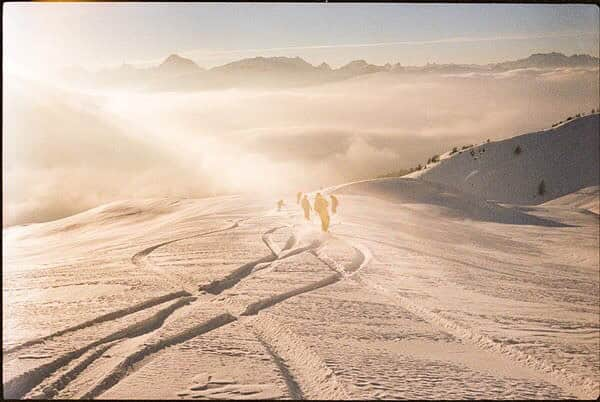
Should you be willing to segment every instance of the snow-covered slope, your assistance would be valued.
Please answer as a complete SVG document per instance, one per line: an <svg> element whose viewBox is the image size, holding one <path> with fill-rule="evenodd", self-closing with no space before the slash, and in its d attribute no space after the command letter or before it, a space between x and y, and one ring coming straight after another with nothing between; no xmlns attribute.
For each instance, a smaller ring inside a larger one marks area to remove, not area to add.
<svg viewBox="0 0 600 402"><path fill-rule="evenodd" d="M4 398L83 399L478 399L540 399L597 398L600 381L600 305L598 216L582 209L597 210L598 184L536 206L501 205L444 184L412 178L388 178L347 183L320 191L337 194L340 204L327 234L321 232L318 217L305 220L293 194L278 212L275 200L248 196L232 196L201 199L143 199L114 202L56 221L3 229L3 393ZM476 159L466 152L446 159L427 172L447 181L478 178L468 170L477 167L493 184L535 186L537 178L517 176L530 171L548 173L547 190L558 194L598 178L581 169L597 167L597 115L552 130L476 147ZM521 145L522 153L514 156L512 146ZM485 181L474 183L491 193Z"/></svg>
<svg viewBox="0 0 600 402"><path fill-rule="evenodd" d="M461 193L447 186L435 183L428 183L420 180L408 178L385 178L355 182L326 191L328 193L366 195L370 197L374 197L398 204L418 206L422 209L429 209L437 216L445 218L454 218L510 224L534 224L552 226L563 226L555 222L548 221L523 213L516 209L502 206L487 201L474 195Z"/></svg>
<svg viewBox="0 0 600 402"><path fill-rule="evenodd" d="M600 214L600 186L590 186L550 201L543 205L573 208L577 208L590 211L596 214Z"/></svg>
<svg viewBox="0 0 600 402"><path fill-rule="evenodd" d="M274 200L234 196L191 200L161 199L134 200L111 203L58 221L9 228L3 231L3 396L14 398L187 398L395 399L480 398L530 399L598 396L599 368L598 220L596 215L562 207L504 207L439 185L413 179L397 178L352 183L332 188L341 202L328 235L320 232L318 217L305 221L293 195L278 212Z"/></svg>
<svg viewBox="0 0 600 402"><path fill-rule="evenodd" d="M481 144L446 158L429 168L406 176L453 187L467 193L475 194L486 199L504 203L525 204L540 204L587 187L599 184L600 149L599 114L594 114L570 121L554 128L518 136L501 141ZM545 191L541 196L538 191L542 179L544 183ZM518 147L521 152L515 151Z"/></svg>

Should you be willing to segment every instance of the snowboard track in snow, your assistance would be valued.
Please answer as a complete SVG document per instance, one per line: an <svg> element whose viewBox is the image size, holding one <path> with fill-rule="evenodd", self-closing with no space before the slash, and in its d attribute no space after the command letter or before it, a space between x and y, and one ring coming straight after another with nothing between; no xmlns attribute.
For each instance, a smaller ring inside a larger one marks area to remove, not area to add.
<svg viewBox="0 0 600 402"><path fill-rule="evenodd" d="M153 270L162 276L176 288L183 288L183 290L189 293L193 293L195 289L182 280L177 275L160 268L155 265L148 262L147 259L149 254L161 247L177 242L223 232L237 228L241 222L249 218L244 218L236 221L228 227L223 228L201 233L166 241L146 248L135 254L131 258L131 262L140 268L148 268Z"/></svg>
<svg viewBox="0 0 600 402"><path fill-rule="evenodd" d="M269 230L261 238L272 254L239 267L225 278L209 284L204 290L215 295L234 286L254 272L257 265L263 263L269 264L309 251L334 272L321 280L248 304L239 318L228 311L169 337L143 346L126 357L81 397L85 400L99 396L145 365L146 358L166 348L186 341L238 320L242 316L256 330L255 334L270 355L285 381L289 392L294 397L302 397L308 389L308 395L324 398L348 396L333 374L313 351L308 363L301 356L309 352L290 330L281 331L281 335L287 335L297 340L282 339L276 340L271 336L265 336L270 330L258 324L266 320L256 315L261 311L295 296L303 294L331 285L352 275L361 269L369 259L355 246L360 258L354 258L351 263L353 271L350 275L323 253L315 253L316 248L325 245L315 241L307 246L294 248L298 241L293 234L279 251L268 236L277 230L290 226L280 226ZM176 310L197 300L187 290L179 290L87 321L83 323L25 343L9 349L5 353L12 353L55 337L103 322L113 320L172 300L180 299L150 317L75 350L64 354L51 361L14 378L4 384L4 396L11 398L34 397L53 398L106 351L123 339L141 336L161 329L165 321ZM226 228L167 241L147 248L135 254L131 260L138 267L147 267L146 257L160 247L179 241L233 229L239 225L239 220ZM325 374L318 386L310 384L311 372L317 364ZM282 350L283 345L294 345L291 350L298 349L299 353L277 352ZM65 369L72 362L76 363L72 368ZM292 372L301 373L296 377ZM322 384L330 384L321 389Z"/></svg>
<svg viewBox="0 0 600 402"><path fill-rule="evenodd" d="M195 298L191 297L183 297L146 319L136 323L77 349L66 353L51 361L17 376L3 384L4 386L4 397L11 399L19 399L23 397L46 378L50 376L60 368L68 364L73 360L78 358L91 349L101 345L125 338L133 338L147 333L161 327L167 317L179 308L190 303Z"/></svg>
<svg viewBox="0 0 600 402"><path fill-rule="evenodd" d="M38 399L52 399L72 381L88 367L108 350L120 341L115 341L112 343L107 343L90 350L82 355L83 359L73 367L65 372L57 376L57 378L47 377L51 382L48 384L41 383L26 395L25 398Z"/></svg>
<svg viewBox="0 0 600 402"><path fill-rule="evenodd" d="M285 372L281 375L290 375L304 398L309 399L335 399L340 400L349 399L349 394L345 387L338 379L335 374L313 350L306 344L304 340L289 329L282 325L272 316L262 314L245 318L259 338L281 359L281 364L285 365Z"/></svg>
<svg viewBox="0 0 600 402"><path fill-rule="evenodd" d="M125 378L144 366L144 360L151 355L156 353L168 346L173 346L231 323L241 318L228 312L222 314L170 338L166 341L162 340L135 352L126 358L91 390L84 395L84 399L94 398L107 391ZM326 264L334 273L319 281L276 295L255 302L248 305L241 316L255 316L261 311L297 295L304 294L330 285L344 279L344 275L340 274L328 264ZM207 288L217 294L234 286L253 272L253 268L260 263L271 262L284 259L297 254L314 249L322 244L313 241L309 246L293 249L279 258L273 253L258 260L243 265L223 280L217 280ZM289 392L304 394L305 384L297 381L290 371L282 371L282 367L292 366L299 367L299 371L304 373L303 378L310 378L309 371L313 369L300 362L291 362L278 355L281 360L273 359L273 363L277 366L286 382ZM324 398L333 397L317 390L317 386L312 386L312 393ZM273 353L276 349L263 337L262 341ZM355 272L364 266L367 259L364 257L359 259L361 265L356 267ZM278 227L268 231L262 236L264 241L265 236L284 227ZM326 384L334 375L330 370L325 378ZM333 379L332 389L340 389L340 385ZM315 354L311 360L320 360ZM317 258L322 259L325 255L321 253ZM340 394L336 396L346 395L345 391ZM253 320L247 322L252 326Z"/></svg>
<svg viewBox="0 0 600 402"><path fill-rule="evenodd" d="M270 344L265 341L257 332L255 334L258 340L265 349L271 358L274 362L281 374L286 384L290 398L294 400L300 400L305 399L302 391L299 385L293 375L292 375L288 366L284 359L274 351Z"/></svg>
<svg viewBox="0 0 600 402"><path fill-rule="evenodd" d="M45 336L33 339L22 344L6 349L3 353L5 359L10 359L12 356L6 356L27 347L42 343L53 338L60 336L69 332L73 332L81 329L107 321L111 321L154 306L168 301L187 296L191 296L191 294L185 291L179 291L166 294L162 296L150 299L128 307L108 313L74 326L72 326Z"/></svg>

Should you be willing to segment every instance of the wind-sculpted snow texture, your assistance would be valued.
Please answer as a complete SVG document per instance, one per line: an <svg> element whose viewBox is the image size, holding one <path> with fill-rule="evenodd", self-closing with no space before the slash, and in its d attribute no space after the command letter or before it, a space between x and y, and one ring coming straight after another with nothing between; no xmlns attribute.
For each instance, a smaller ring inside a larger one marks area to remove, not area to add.
<svg viewBox="0 0 600 402"><path fill-rule="evenodd" d="M598 216L581 208L542 206L502 206L439 185L412 179L385 179L350 184L334 189L342 202L327 234L321 233L318 221L305 222L291 195L280 213L272 208L274 201L230 196L196 200L147 200L113 203L56 222L4 229L3 390L6 398L269 399L447 398L598 398L599 342Z"/></svg>

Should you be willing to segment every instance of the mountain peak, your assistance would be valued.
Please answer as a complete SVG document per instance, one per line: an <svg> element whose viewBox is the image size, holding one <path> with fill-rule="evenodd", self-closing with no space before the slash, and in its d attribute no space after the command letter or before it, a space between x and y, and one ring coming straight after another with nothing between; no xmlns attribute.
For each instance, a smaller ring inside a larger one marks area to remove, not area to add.
<svg viewBox="0 0 600 402"><path fill-rule="evenodd" d="M307 71L313 69L314 67L300 57L285 57L281 56L271 57L265 57L259 56L252 58L247 58L229 63L222 66L215 67L211 70L218 71L237 71L241 69L246 72L276 71Z"/></svg>
<svg viewBox="0 0 600 402"><path fill-rule="evenodd" d="M598 58L586 54L567 56L561 53L555 52L548 53L535 53L523 59L513 61L509 61L495 64L495 68L505 69L524 68L532 67L545 68L570 67L593 67L598 66L599 60Z"/></svg>
<svg viewBox="0 0 600 402"><path fill-rule="evenodd" d="M171 54L160 64L159 69L164 70L182 72L191 71L199 69L199 66L195 62L190 59L184 58L176 54Z"/></svg>
<svg viewBox="0 0 600 402"><path fill-rule="evenodd" d="M347 66L353 66L360 67L368 65L368 64L365 60L361 59L359 60L354 60L347 64Z"/></svg>

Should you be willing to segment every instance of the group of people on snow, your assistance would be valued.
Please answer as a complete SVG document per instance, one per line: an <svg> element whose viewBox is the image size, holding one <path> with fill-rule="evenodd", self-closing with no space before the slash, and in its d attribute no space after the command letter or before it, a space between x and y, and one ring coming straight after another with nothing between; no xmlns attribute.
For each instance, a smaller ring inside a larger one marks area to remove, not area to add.
<svg viewBox="0 0 600 402"><path fill-rule="evenodd" d="M306 220L310 220L310 210L313 209L319 215L321 222L321 227L324 232L327 232L329 227L330 219L328 208L329 204L325 197L319 192L316 195L314 203L314 208L312 208L306 194L302 198L302 192L297 192L297 203L300 204L304 212L304 216ZM330 195L331 199L331 210L334 215L339 204L338 198L333 195Z"/></svg>
<svg viewBox="0 0 600 402"><path fill-rule="evenodd" d="M313 210L320 216L322 231L327 232L330 224L329 207L329 203L323 195L319 192L315 195L314 208L311 205L306 194L299 192L297 194L297 204L300 204L304 212L304 216L306 220L310 220L310 211ZM332 194L330 195L331 201L331 211L334 215L336 213L339 202L338 198ZM277 210L280 211L284 204L284 201L280 199L277 203Z"/></svg>

